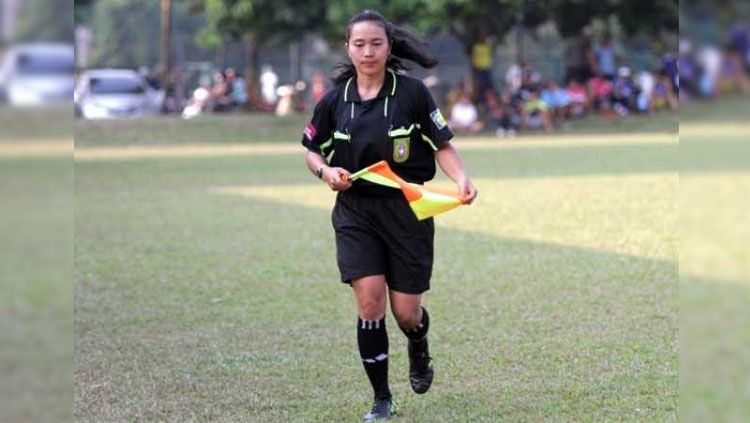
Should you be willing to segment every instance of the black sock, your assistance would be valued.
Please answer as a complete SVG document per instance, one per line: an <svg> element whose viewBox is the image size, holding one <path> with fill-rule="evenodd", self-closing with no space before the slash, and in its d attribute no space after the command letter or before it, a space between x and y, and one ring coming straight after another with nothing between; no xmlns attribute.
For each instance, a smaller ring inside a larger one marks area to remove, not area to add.
<svg viewBox="0 0 750 423"><path fill-rule="evenodd" d="M401 328L404 334L412 341L420 341L424 339L427 335L429 328L429 316L427 310L422 306L422 316L421 321L416 327L409 329Z"/></svg>
<svg viewBox="0 0 750 423"><path fill-rule="evenodd" d="M360 354L366 372L374 391L375 397L381 399L391 398L391 393L388 384L388 354L389 344L385 324L385 316L381 320L373 321L358 319L357 334Z"/></svg>

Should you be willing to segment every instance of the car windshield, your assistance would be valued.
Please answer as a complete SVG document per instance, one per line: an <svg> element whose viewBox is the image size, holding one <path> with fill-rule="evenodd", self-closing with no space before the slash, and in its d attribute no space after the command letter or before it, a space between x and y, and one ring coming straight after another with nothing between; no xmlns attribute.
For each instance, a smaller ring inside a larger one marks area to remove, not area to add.
<svg viewBox="0 0 750 423"><path fill-rule="evenodd" d="M57 53L20 53L17 59L17 71L18 75L31 76L56 75L68 75L72 76L74 71L74 59L72 55L68 55Z"/></svg>
<svg viewBox="0 0 750 423"><path fill-rule="evenodd" d="M145 91L142 81L138 79L130 77L96 77L90 79L90 92L93 94L143 94Z"/></svg>

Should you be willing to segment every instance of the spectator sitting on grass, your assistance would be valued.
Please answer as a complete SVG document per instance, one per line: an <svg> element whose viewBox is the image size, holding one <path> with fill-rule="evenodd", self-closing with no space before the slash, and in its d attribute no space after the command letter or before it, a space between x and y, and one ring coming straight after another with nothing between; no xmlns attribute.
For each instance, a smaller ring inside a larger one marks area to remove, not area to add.
<svg viewBox="0 0 750 423"><path fill-rule="evenodd" d="M199 86L194 90L192 95L182 113L182 117L185 119L189 119L198 116L206 111L211 110L212 106L211 89L211 79L206 75L199 77Z"/></svg>
<svg viewBox="0 0 750 423"><path fill-rule="evenodd" d="M616 113L621 116L627 116L630 111L634 109L634 102L636 91L634 84L631 78L631 70L627 67L621 67L618 71L618 75L613 84L612 95L613 107Z"/></svg>
<svg viewBox="0 0 750 423"><path fill-rule="evenodd" d="M221 71L215 71L213 77L213 86L211 90L211 96L213 100L213 107L212 111L217 112L223 112L228 110L230 103L229 92L229 88L224 75Z"/></svg>
<svg viewBox="0 0 750 423"><path fill-rule="evenodd" d="M487 107L487 126L499 137L515 137L517 124L510 101L510 94L505 91L503 95L499 100L493 90L487 90L485 93L485 100Z"/></svg>
<svg viewBox="0 0 750 423"><path fill-rule="evenodd" d="M275 105L278 100L277 88L279 80L277 74L275 73L270 65L266 64L262 68L260 77L261 93L263 101L268 105Z"/></svg>
<svg viewBox="0 0 750 423"><path fill-rule="evenodd" d="M656 82L654 75L650 71L642 70L637 76L635 82L636 91L637 93L635 99L635 110L640 113L650 113L653 93Z"/></svg>
<svg viewBox="0 0 750 423"><path fill-rule="evenodd" d="M523 106L523 129L534 128L544 128L545 132L550 133L553 131L553 125L548 110L547 104L539 98L538 90L531 90Z"/></svg>
<svg viewBox="0 0 750 423"><path fill-rule="evenodd" d="M559 87L556 81L549 81L540 96L541 100L548 106L550 116L553 122L557 122L566 118L571 100L567 90Z"/></svg>
<svg viewBox="0 0 750 423"><path fill-rule="evenodd" d="M542 77L541 73L526 62L523 62L522 68L523 76L521 91L526 91L537 90L541 88Z"/></svg>
<svg viewBox="0 0 750 423"><path fill-rule="evenodd" d="M678 75L679 79L678 90L678 95L681 100L688 100L698 94L698 87L700 71L699 65L695 59L692 48L692 43L685 39L679 41Z"/></svg>
<svg viewBox="0 0 750 423"><path fill-rule="evenodd" d="M227 68L225 72L227 80L231 87L230 100L232 108L243 107L248 100L247 87L245 80L240 76L236 72L233 68Z"/></svg>
<svg viewBox="0 0 750 423"><path fill-rule="evenodd" d="M746 94L750 92L750 82L747 75L743 71L743 65L742 58L736 49L729 45L724 49L724 53L718 78L718 89L721 94L728 94L737 92L741 92Z"/></svg>
<svg viewBox="0 0 750 423"><path fill-rule="evenodd" d="M585 87L579 83L577 79L570 79L567 89L568 96L570 100L569 111L568 115L571 117L579 118L585 115L589 106L589 99Z"/></svg>
<svg viewBox="0 0 750 423"><path fill-rule="evenodd" d="M612 91L612 83L608 80L599 75L595 75L589 82L589 89L591 101L591 108L601 114L605 119L610 120L613 118L611 101Z"/></svg>
<svg viewBox="0 0 750 423"><path fill-rule="evenodd" d="M506 72L505 76L505 80L506 86L510 91L512 93L516 93L521 89L522 83L522 67L515 63L510 65Z"/></svg>
<svg viewBox="0 0 750 423"><path fill-rule="evenodd" d="M451 110L450 121L451 128L457 132L472 133L476 133L482 130L483 126L482 122L479 121L478 111L476 106L470 102L469 97L465 92L461 92L453 105Z"/></svg>
<svg viewBox="0 0 750 423"><path fill-rule="evenodd" d="M676 110L678 107L678 99L673 90L671 81L666 70L662 70L656 80L652 97L651 110L659 110L667 108L671 110Z"/></svg>
<svg viewBox="0 0 750 423"><path fill-rule="evenodd" d="M448 91L445 97L445 109L451 111L452 111L454 105L462 94L463 92L463 81L458 81L460 82Z"/></svg>

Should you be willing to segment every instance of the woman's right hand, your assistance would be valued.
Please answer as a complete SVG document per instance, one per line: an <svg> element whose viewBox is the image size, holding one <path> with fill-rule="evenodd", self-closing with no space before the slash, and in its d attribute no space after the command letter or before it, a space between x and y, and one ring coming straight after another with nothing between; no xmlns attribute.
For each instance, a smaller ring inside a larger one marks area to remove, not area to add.
<svg viewBox="0 0 750 423"><path fill-rule="evenodd" d="M327 185L334 191L344 191L351 187L352 183L350 179L350 174L347 170L340 167L333 167L325 166L323 170L322 178Z"/></svg>

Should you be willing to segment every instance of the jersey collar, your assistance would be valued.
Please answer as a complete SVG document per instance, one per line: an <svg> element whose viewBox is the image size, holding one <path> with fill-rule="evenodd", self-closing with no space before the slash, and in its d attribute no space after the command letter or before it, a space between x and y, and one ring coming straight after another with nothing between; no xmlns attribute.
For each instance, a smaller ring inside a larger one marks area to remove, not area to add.
<svg viewBox="0 0 750 423"><path fill-rule="evenodd" d="M395 95L397 84L397 77L395 72L389 68L387 68L384 82L376 98L381 98L387 96L391 97ZM348 79L345 86L344 101L347 102L361 102L360 96L359 96L356 84L356 77L354 76Z"/></svg>

